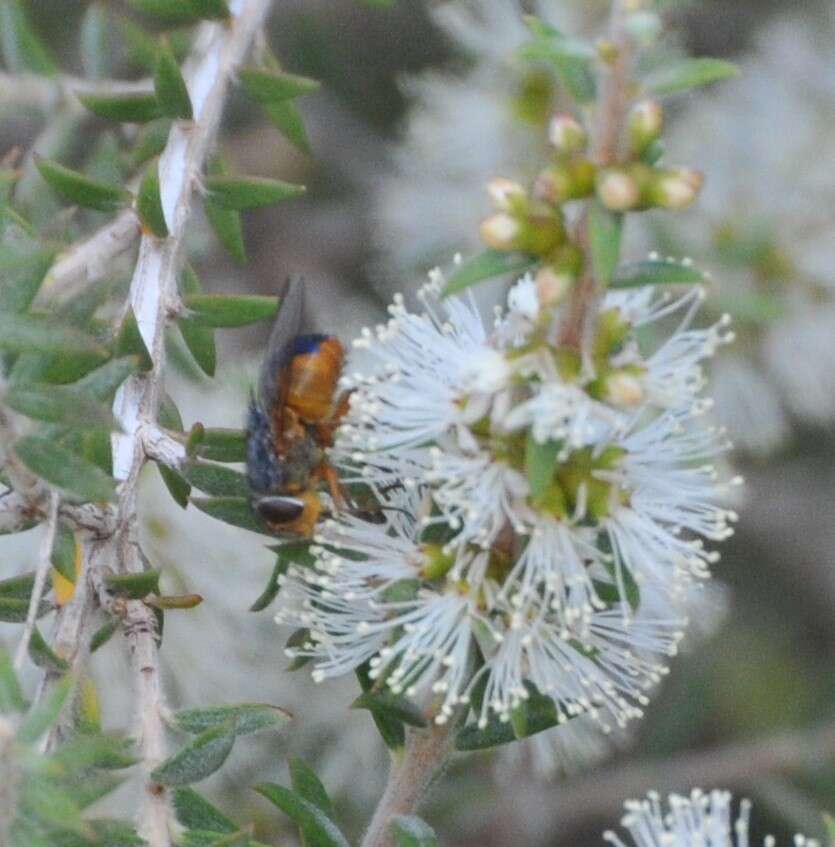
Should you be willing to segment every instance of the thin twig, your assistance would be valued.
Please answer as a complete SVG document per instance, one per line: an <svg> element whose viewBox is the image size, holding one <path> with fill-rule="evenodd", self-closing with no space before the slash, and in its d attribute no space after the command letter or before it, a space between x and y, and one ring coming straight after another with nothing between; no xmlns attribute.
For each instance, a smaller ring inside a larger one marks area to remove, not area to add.
<svg viewBox="0 0 835 847"><path fill-rule="evenodd" d="M60 497L57 491L51 491L44 535L42 539L39 551L38 563L23 632L14 657L14 666L16 670L20 670L26 657L40 607L44 588L51 565L51 554L58 526L58 509Z"/></svg>
<svg viewBox="0 0 835 847"><path fill-rule="evenodd" d="M451 720L443 725L433 724L429 730L410 732L400 761L393 763L387 784L362 843L362 847L394 847L396 842L391 831L391 819L397 815L413 813L424 799L432 782L443 767L451 750L450 734L456 722Z"/></svg>

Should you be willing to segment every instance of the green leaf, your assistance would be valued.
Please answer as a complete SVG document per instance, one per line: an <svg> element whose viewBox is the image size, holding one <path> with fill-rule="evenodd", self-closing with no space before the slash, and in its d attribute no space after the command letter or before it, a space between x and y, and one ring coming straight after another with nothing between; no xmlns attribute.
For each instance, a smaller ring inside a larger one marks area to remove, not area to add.
<svg viewBox="0 0 835 847"><path fill-rule="evenodd" d="M204 830L223 834L237 832L236 824L191 788L185 787L179 787L174 789L171 796L176 819L180 824L188 829Z"/></svg>
<svg viewBox="0 0 835 847"><path fill-rule="evenodd" d="M185 785L202 780L218 770L228 757L234 745L235 737L234 727L230 724L220 724L209 729L199 735L164 762L151 773L151 779L163 785Z"/></svg>
<svg viewBox="0 0 835 847"><path fill-rule="evenodd" d="M230 16L230 12L226 0L188 0L195 14L201 18L206 19L227 20Z"/></svg>
<svg viewBox="0 0 835 847"><path fill-rule="evenodd" d="M74 688L75 681L72 676L66 676L60 680L47 694L44 698L34 705L25 716L19 727L17 737L18 741L23 744L33 744L55 723Z"/></svg>
<svg viewBox="0 0 835 847"><path fill-rule="evenodd" d="M30 601L28 599L6 596L0 596L0 621L11 623L22 623L26 620ZM50 606L44 601L42 601L39 608L37 617L41 617L50 611Z"/></svg>
<svg viewBox="0 0 835 847"><path fill-rule="evenodd" d="M186 594L182 595L176 595L150 596L145 598L145 604L158 610L177 609L175 610L191 609L203 603L203 596L196 594Z"/></svg>
<svg viewBox="0 0 835 847"><path fill-rule="evenodd" d="M161 117L161 110L155 94L151 92L138 92L136 93L106 94L77 94L78 98L86 108L98 116L113 121L133 123L144 123Z"/></svg>
<svg viewBox="0 0 835 847"><path fill-rule="evenodd" d="M648 285L683 284L697 284L705 282L706 277L704 272L690 265L675 261L663 260L647 260L623 265L614 270L609 287L616 288L627 288Z"/></svg>
<svg viewBox="0 0 835 847"><path fill-rule="evenodd" d="M213 497L199 498L193 497L189 500L195 507L214 518L234 526L269 536L275 535L260 520L251 508L248 499L236 497Z"/></svg>
<svg viewBox="0 0 835 847"><path fill-rule="evenodd" d="M311 150L309 138L300 113L296 104L291 100L268 104L263 107L270 121L281 133L287 140L304 153L309 154Z"/></svg>
<svg viewBox="0 0 835 847"><path fill-rule="evenodd" d="M380 711L370 711L378 731L387 747L393 751L401 751L405 744L405 729L403 723L394 717L390 712ZM369 667L367 662L356 669L356 675L363 691L367 693L373 689L374 682L369 676ZM306 634L303 640L307 640Z"/></svg>
<svg viewBox="0 0 835 847"><path fill-rule="evenodd" d="M213 330L187 318L181 318L178 323L181 334L188 349L203 372L210 377L214 376L216 365L216 351ZM188 296L202 293L203 289L199 279L191 266L187 264L179 278L179 289L181 296Z"/></svg>
<svg viewBox="0 0 835 847"><path fill-rule="evenodd" d="M115 619L111 619L101 626L93 635L90 642L90 652L94 653L108 642L118 629L118 623Z"/></svg>
<svg viewBox="0 0 835 847"><path fill-rule="evenodd" d="M83 819L79 808L67 791L46 780L40 779L27 780L21 793L20 803L24 816L37 818L42 825L47 824L60 830L73 832L86 839L90 834L89 826Z"/></svg>
<svg viewBox="0 0 835 847"><path fill-rule="evenodd" d="M18 440L13 448L19 458L33 473L59 488L86 501L97 502L115 500L115 482L97 466L73 453L52 440L36 435L30 435Z"/></svg>
<svg viewBox="0 0 835 847"><path fill-rule="evenodd" d="M119 428L111 411L88 393L74 386L15 383L8 387L4 400L9 407L28 417L71 427L92 428L111 430Z"/></svg>
<svg viewBox="0 0 835 847"><path fill-rule="evenodd" d="M34 587L35 576L34 571L0 581L0 597L8 597L28 600ZM0 655L2 655L2 650L0 650Z"/></svg>
<svg viewBox="0 0 835 847"><path fill-rule="evenodd" d="M171 726L189 734L198 734L220 725L224 725L236 736L246 735L266 729L274 729L282 726L293 717L287 710L269 704L251 703L242 703L219 706L188 709L175 712L170 720Z"/></svg>
<svg viewBox="0 0 835 847"><path fill-rule="evenodd" d="M740 72L738 66L725 60L704 57L684 59L656 70L645 82L647 88L656 94L665 95L677 93L737 76Z"/></svg>
<svg viewBox="0 0 835 847"><path fill-rule="evenodd" d="M158 412L158 421L164 427L174 432L184 433L184 426L181 414L175 403L169 394L165 393L161 399L160 406Z"/></svg>
<svg viewBox="0 0 835 847"><path fill-rule="evenodd" d="M153 366L153 362L139 330L133 308L129 307L122 320L115 340L114 349L115 355L119 357L135 357L138 361L140 370L145 371L150 370Z"/></svg>
<svg viewBox="0 0 835 847"><path fill-rule="evenodd" d="M105 356L106 352L95 339L71 327L67 327L37 316L0 314L0 349L18 353L33 353L73 355L78 354L89 354L93 356Z"/></svg>
<svg viewBox="0 0 835 847"><path fill-rule="evenodd" d="M463 262L450 276L442 293L444 297L461 292L476 283L489 278L519 273L533 266L536 261L536 257L515 253L508 253L489 249Z"/></svg>
<svg viewBox="0 0 835 847"><path fill-rule="evenodd" d="M261 207L297 197L305 193L305 187L266 177L249 177L245 178L221 176L208 176L205 181L210 199L226 209L240 210Z"/></svg>
<svg viewBox="0 0 835 847"><path fill-rule="evenodd" d="M289 766L293 790L301 797L320 809L329 819L334 820L334 810L330 799L324 786L315 773L303 760L292 755L289 759Z"/></svg>
<svg viewBox="0 0 835 847"><path fill-rule="evenodd" d="M69 663L54 652L46 642L36 627L32 633L28 649L29 657L35 665L45 670L56 673L66 673L70 668Z"/></svg>
<svg viewBox="0 0 835 847"><path fill-rule="evenodd" d="M173 25L191 23L196 19L197 15L192 0L128 0L128 5L136 10L158 18L164 23Z"/></svg>
<svg viewBox="0 0 835 847"><path fill-rule="evenodd" d="M24 244L10 244L0 246L0 312L19 314L26 312L38 293L46 275L52 264L57 251L57 247L49 245L42 246L38 241Z"/></svg>
<svg viewBox="0 0 835 847"><path fill-rule="evenodd" d="M175 470L161 463L156 464L162 479L174 501L183 509L187 508L191 491L191 487L185 479Z"/></svg>
<svg viewBox="0 0 835 847"><path fill-rule="evenodd" d="M191 314L191 319L204 326L213 327L239 327L272 317L278 311L279 299L273 296L248 295L192 294L183 298L184 304Z"/></svg>
<svg viewBox="0 0 835 847"><path fill-rule="evenodd" d="M336 826L324 812L313 803L305 799L294 792L282 786L269 783L262 783L253 787L254 789L296 822L300 829L308 847L349 847L348 842Z"/></svg>
<svg viewBox="0 0 835 847"><path fill-rule="evenodd" d="M557 457L562 446L560 442L550 440L542 444L535 440L530 430L526 435L525 453L525 465L527 478L530 489L530 496L533 502L539 502L546 493L553 481L557 461Z"/></svg>
<svg viewBox="0 0 835 847"><path fill-rule="evenodd" d="M57 66L45 47L28 22L21 0L1 0L0 5L0 42L3 58L7 68L13 73L33 72L37 74L52 75L57 71Z"/></svg>
<svg viewBox="0 0 835 847"><path fill-rule="evenodd" d="M0 714L8 714L14 712L22 713L26 705L13 665L11 657L6 650L0 647Z"/></svg>
<svg viewBox="0 0 835 847"><path fill-rule="evenodd" d="M593 52L583 43L567 38L555 29L541 22L533 16L526 16L525 21L534 35L534 39L520 48L518 52L521 57L530 60L546 62L554 68L560 83L564 87L574 100L581 104L589 103L596 98L597 88Z"/></svg>
<svg viewBox="0 0 835 847"><path fill-rule="evenodd" d="M280 589L280 577L286 573L289 567L291 561L288 557L283 557L279 554L277 558L267 585L262 593L251 606L249 611L254 612L258 612L268 607L274 600L278 594Z"/></svg>
<svg viewBox="0 0 835 847"><path fill-rule="evenodd" d="M589 237L592 262L595 274L601 285L607 288L619 259L622 230L623 216L609 211L597 202L593 202L589 212Z"/></svg>
<svg viewBox="0 0 835 847"><path fill-rule="evenodd" d="M405 697L397 695L387 690L376 691L372 688L363 692L350 706L354 709L367 709L373 713L389 717L402 723L415 727L424 728L428 726L428 721L422 710L414 703Z"/></svg>
<svg viewBox="0 0 835 847"><path fill-rule="evenodd" d="M391 825L398 847L438 847L437 837L431 827L418 817L409 815L398 815L393 817Z"/></svg>
<svg viewBox="0 0 835 847"><path fill-rule="evenodd" d="M163 39L159 45L154 74L154 83L157 100L162 114L174 118L189 120L193 118L192 106L187 88L178 63L167 41Z"/></svg>
<svg viewBox="0 0 835 847"><path fill-rule="evenodd" d="M119 186L93 179L53 161L34 154L34 161L41 175L51 188L70 201L80 206L104 212L113 212L128 204L133 197L129 191Z"/></svg>
<svg viewBox="0 0 835 847"><path fill-rule="evenodd" d="M111 74L112 70L112 57L110 21L107 10L103 2L93 2L88 7L81 21L79 38L80 42L79 52L85 76L92 79L101 79Z"/></svg>
<svg viewBox="0 0 835 847"><path fill-rule="evenodd" d="M148 122L144 125L136 140L130 153L130 161L132 169L136 170L147 161L161 154L166 144L172 123L169 118L162 118Z"/></svg>
<svg viewBox="0 0 835 847"><path fill-rule="evenodd" d="M197 461L193 461L186 464L182 469L182 476L194 487L214 497L232 497L245 498L249 496L250 490L246 476L240 472L220 465Z"/></svg>
<svg viewBox="0 0 835 847"><path fill-rule="evenodd" d="M75 388L82 389L100 401L105 402L111 402L116 391L126 378L139 371L140 361L138 356L131 355L112 359L100 367L92 371L75 383Z"/></svg>
<svg viewBox="0 0 835 847"><path fill-rule="evenodd" d="M241 217L239 212L224 207L207 196L204 200L204 210L210 224L222 245L236 261L242 264L246 263L246 255L241 222ZM214 176L226 176L226 171L225 165L221 157L217 156L210 162L208 173ZM187 293L198 293L196 292L183 292Z"/></svg>
<svg viewBox="0 0 835 847"><path fill-rule="evenodd" d="M318 81L305 77L279 71L254 68L244 68L239 71L239 76L247 94L260 103L269 104L291 99L311 93L319 89L321 85Z"/></svg>
<svg viewBox="0 0 835 847"><path fill-rule="evenodd" d="M214 461L232 463L243 462L246 458L246 432L242 430L219 428L206 428L202 442L198 449L198 455L202 458Z"/></svg>
<svg viewBox="0 0 835 847"><path fill-rule="evenodd" d="M159 587L160 571L152 569L137 573L113 574L106 574L104 580L110 593L131 599L143 599L149 594L159 594Z"/></svg>
<svg viewBox="0 0 835 847"><path fill-rule="evenodd" d="M144 229L150 232L158 238L165 238L169 233L161 203L159 177L158 169L159 159L154 159L147 165L138 190L136 201L136 210Z"/></svg>
<svg viewBox="0 0 835 847"><path fill-rule="evenodd" d="M58 525L50 557L51 564L65 579L74 584L76 580L76 543L73 531L68 525L62 523Z"/></svg>

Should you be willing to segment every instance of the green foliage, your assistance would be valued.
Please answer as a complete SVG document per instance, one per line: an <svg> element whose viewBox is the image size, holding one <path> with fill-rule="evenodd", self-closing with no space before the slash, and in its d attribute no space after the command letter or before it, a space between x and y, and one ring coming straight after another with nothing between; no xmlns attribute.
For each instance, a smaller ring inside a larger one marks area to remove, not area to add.
<svg viewBox="0 0 835 847"><path fill-rule="evenodd" d="M664 259L635 262L620 266L613 273L610 284L610 288L622 288L639 287L647 285L685 284L698 284L706 281L705 273L690 265L668 259Z"/></svg>
<svg viewBox="0 0 835 847"><path fill-rule="evenodd" d="M377 716L388 718L413 727L424 728L428 727L428 721L422 710L414 703L407 698L393 693L387 690L376 690L372 688L365 691L351 703L351 708L358 709L367 709Z"/></svg>
<svg viewBox="0 0 835 847"><path fill-rule="evenodd" d="M30 72L38 74L53 75L56 71L55 62L29 22L22 0L1 0L0 5L0 43L3 59L8 69L14 73Z"/></svg>
<svg viewBox="0 0 835 847"><path fill-rule="evenodd" d="M182 476L194 487L214 497L230 497L245 498L249 496L250 490L245 475L235 470L220 465L197 460L190 462L182 468Z"/></svg>
<svg viewBox="0 0 835 847"><path fill-rule="evenodd" d="M159 118L162 113L155 93L138 93L104 94L79 94L79 99L85 107L98 116L102 118L118 122L143 123Z"/></svg>
<svg viewBox="0 0 835 847"><path fill-rule="evenodd" d="M305 193L305 187L266 177L244 177L210 176L206 178L206 187L212 200L222 207L233 210L242 210L261 207L297 197Z"/></svg>
<svg viewBox="0 0 835 847"><path fill-rule="evenodd" d="M280 301L275 296L247 295L189 294L184 297L183 301L191 320L200 325L208 327L240 327L275 316Z"/></svg>
<svg viewBox="0 0 835 847"><path fill-rule="evenodd" d="M596 275L602 286L608 286L618 261L620 253L620 247L623 224L623 216L619 214L608 211L598 203L592 203L589 213L589 237L592 262Z"/></svg>
<svg viewBox="0 0 835 847"><path fill-rule="evenodd" d="M158 238L166 238L169 233L162 206L160 194L159 173L159 159L154 159L147 165L138 190L136 201L136 209L144 228Z"/></svg>
<svg viewBox="0 0 835 847"><path fill-rule="evenodd" d="M737 76L740 69L733 63L723 60L711 58L687 58L675 63L662 66L645 81L645 85L657 95L666 95L679 93Z"/></svg>
<svg viewBox="0 0 835 847"><path fill-rule="evenodd" d="M251 703L238 704L180 710L172 715L170 721L171 726L189 734L199 734L217 726L229 726L235 736L246 735L266 729L274 729L282 726L293 717L289 712L279 707L267 704Z"/></svg>
<svg viewBox="0 0 835 847"><path fill-rule="evenodd" d="M154 71L154 83L157 100L162 114L169 117L187 120L191 120L193 116L192 107L188 91L179 66L168 42L164 39L160 44Z"/></svg>
<svg viewBox="0 0 835 847"><path fill-rule="evenodd" d="M131 201L131 193L117 185L112 185L93 179L57 163L36 155L34 161L42 177L56 192L77 205L103 212L113 212Z"/></svg>
<svg viewBox="0 0 835 847"><path fill-rule="evenodd" d="M448 296L459 293L477 283L495 277L521 273L533 266L536 261L535 257L522 254L508 253L489 249L465 261L452 272L443 291L443 296Z"/></svg>
<svg viewBox="0 0 835 847"><path fill-rule="evenodd" d="M282 786L270 783L261 783L253 788L293 820L298 826L306 847L348 847L347 841L331 818L316 802ZM305 783L305 787L309 787L309 783Z"/></svg>
<svg viewBox="0 0 835 847"><path fill-rule="evenodd" d="M164 785L187 785L201 780L216 772L224 763L231 752L235 741L234 723L230 721L213 727L198 735L171 757L166 760L152 772L151 779Z"/></svg>
<svg viewBox="0 0 835 847"><path fill-rule="evenodd" d="M247 498L239 497L207 497L203 498L193 497L189 500L195 507L214 518L230 525L266 535L273 535L253 511Z"/></svg>
<svg viewBox="0 0 835 847"><path fill-rule="evenodd" d="M421 819L415 816L405 815L398 815L392 818L392 828L398 847L437 847L438 843L434 831Z"/></svg>

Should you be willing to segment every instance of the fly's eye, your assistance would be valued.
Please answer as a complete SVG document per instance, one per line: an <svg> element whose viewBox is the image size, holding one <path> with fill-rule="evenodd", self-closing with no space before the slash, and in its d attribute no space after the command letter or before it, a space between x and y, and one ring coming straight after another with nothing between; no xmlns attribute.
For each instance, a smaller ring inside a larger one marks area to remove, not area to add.
<svg viewBox="0 0 835 847"><path fill-rule="evenodd" d="M262 497L255 501L254 505L257 513L266 523L279 525L290 523L298 519L304 511L304 502L294 497L276 495Z"/></svg>

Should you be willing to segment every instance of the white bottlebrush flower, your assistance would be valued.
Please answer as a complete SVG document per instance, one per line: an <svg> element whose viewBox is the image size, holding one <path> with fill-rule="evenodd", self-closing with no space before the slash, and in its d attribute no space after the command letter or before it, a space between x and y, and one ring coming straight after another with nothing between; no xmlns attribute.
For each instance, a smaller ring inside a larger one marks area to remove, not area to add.
<svg viewBox="0 0 835 847"><path fill-rule="evenodd" d="M636 293L614 295L602 305L590 360L550 346L526 294L528 279L510 292L511 310L488 332L471 300L438 297L445 280L437 270L421 294L426 313L410 313L398 298L388 324L364 333L358 344L366 362L377 362L368 375L350 374L351 406L331 455L349 482L366 484L381 504L385 520L375 524L349 512L327 522L318 534L315 566L292 569L284 583L278 621L308 629L308 639L292 653L313 659L316 679L339 676L368 662L372 675L395 692L419 698L441 723L478 694L477 720L484 727L494 714L502 720L537 692L552 698L559 723L586 714L606 733L640 714L649 690L663 674L685 626L690 583L705 578L715 555L704 544L727 537L733 514L717 503L724 495L709 461L725 447L722 433L702 425L701 364L725 338L724 321L706 330L689 329L697 293L674 299ZM680 326L652 352L643 351L634 335L636 328L678 314ZM612 377L632 376L638 389L628 402L609 388ZM485 661L479 669L472 665L476 648Z"/></svg>
<svg viewBox="0 0 835 847"><path fill-rule="evenodd" d="M835 184L830 176L835 165L833 146L819 142L835 133L835 66L830 45L835 34L835 14L830 10L817 17L814 25L791 14L768 23L752 53L742 60L740 77L689 99L681 112L672 118L666 144L670 157L698 163L710 158L711 172L699 202L681 222L666 222L675 245L721 270L725 284L708 299L707 308L730 311L740 326L740 341L720 357L715 370L716 413L738 448L758 456L774 451L790 437L792 419L817 427L835 424L831 362L835 357L835 221L823 211L835 205Z"/></svg>
<svg viewBox="0 0 835 847"><path fill-rule="evenodd" d="M749 835L751 804L746 800L741 801L738 815L734 817L731 794L727 791L713 790L707 793L695 788L688 797L673 794L669 796L666 807L657 793L651 791L646 800L625 802L626 813L621 822L631 836L625 841L614 832L606 832L603 837L616 847L700 847L749 847ZM795 847L818 847L816 842L798 834L794 840ZM768 836L765 841L766 847L773 847L774 839Z"/></svg>

